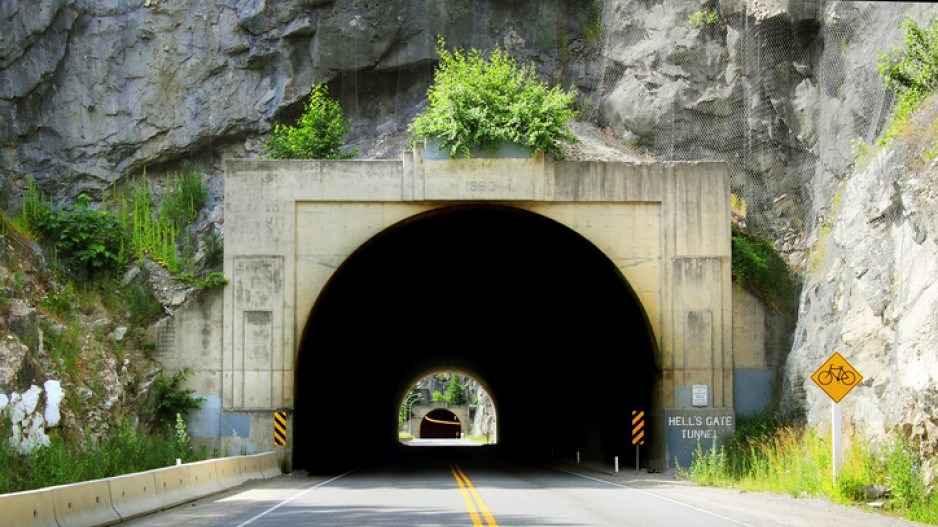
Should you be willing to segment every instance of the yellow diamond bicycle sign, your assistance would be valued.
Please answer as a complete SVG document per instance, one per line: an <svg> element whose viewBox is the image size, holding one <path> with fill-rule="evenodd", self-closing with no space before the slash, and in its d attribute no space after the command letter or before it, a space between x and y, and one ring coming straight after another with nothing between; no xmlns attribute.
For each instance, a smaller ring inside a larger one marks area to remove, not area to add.
<svg viewBox="0 0 938 527"><path fill-rule="evenodd" d="M839 403L850 391L862 381L863 377L843 356L836 352L810 377L835 403Z"/></svg>

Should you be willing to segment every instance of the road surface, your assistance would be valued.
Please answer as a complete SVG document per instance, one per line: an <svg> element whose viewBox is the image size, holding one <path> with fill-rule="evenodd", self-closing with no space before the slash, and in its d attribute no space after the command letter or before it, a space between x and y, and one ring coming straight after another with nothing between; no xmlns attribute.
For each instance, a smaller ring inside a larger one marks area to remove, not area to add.
<svg viewBox="0 0 938 527"><path fill-rule="evenodd" d="M215 526L248 527L296 526L453 527L538 526L623 527L638 526L751 527L797 526L884 527L919 525L816 499L796 499L784 496L700 487L662 475L647 475L628 470L615 474L597 472L571 465L535 466L520 464L501 456L496 449L485 447L443 447L441 442L430 442L428 448L402 448L384 464L359 469L336 477L315 477L298 474L248 483L239 488L124 524L134 527L172 526L177 527Z"/></svg>

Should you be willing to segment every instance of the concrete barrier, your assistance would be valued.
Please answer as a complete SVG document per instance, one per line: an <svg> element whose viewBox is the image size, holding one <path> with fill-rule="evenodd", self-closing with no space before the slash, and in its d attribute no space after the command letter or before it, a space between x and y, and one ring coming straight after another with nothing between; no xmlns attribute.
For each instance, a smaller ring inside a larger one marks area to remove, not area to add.
<svg viewBox="0 0 938 527"><path fill-rule="evenodd" d="M282 474L276 452L271 451L259 455L260 469L262 474L265 479L268 479L279 476Z"/></svg>
<svg viewBox="0 0 938 527"><path fill-rule="evenodd" d="M240 461L238 458L224 458L215 460L216 472L220 488L226 490L242 484L246 480L241 476Z"/></svg>
<svg viewBox="0 0 938 527"><path fill-rule="evenodd" d="M12 526L23 527L84 527L108 525L177 505L235 487L250 479L268 479L282 475L276 452L266 452L261 454L218 459L170 467L105 479L30 491L0 495L0 527Z"/></svg>
<svg viewBox="0 0 938 527"><path fill-rule="evenodd" d="M166 468L153 470L157 496L158 496L161 508L169 508L193 499L188 488L189 480L188 468L185 464Z"/></svg>
<svg viewBox="0 0 938 527"><path fill-rule="evenodd" d="M40 490L27 491L0 495L0 527L58 527L55 517L53 496L50 489L38 489Z"/></svg>
<svg viewBox="0 0 938 527"><path fill-rule="evenodd" d="M108 479L110 489L112 505L114 509L123 520L125 520L146 514L160 509L161 504L156 491L155 477L152 471L138 473L114 477Z"/></svg>
<svg viewBox="0 0 938 527"><path fill-rule="evenodd" d="M107 480L102 479L73 484L58 486L50 488L53 498L55 516L59 527L88 527L108 525L121 521L121 517L117 513L112 506L109 484Z"/></svg>
<svg viewBox="0 0 938 527"><path fill-rule="evenodd" d="M251 455L249 456L243 456L239 457L242 477L244 480L255 479L263 479L263 474L260 467L260 459L258 455Z"/></svg>
<svg viewBox="0 0 938 527"><path fill-rule="evenodd" d="M185 465L188 469L189 481L187 488L190 494L191 499L195 499L210 495L221 491L222 489L218 481L216 460L209 460Z"/></svg>

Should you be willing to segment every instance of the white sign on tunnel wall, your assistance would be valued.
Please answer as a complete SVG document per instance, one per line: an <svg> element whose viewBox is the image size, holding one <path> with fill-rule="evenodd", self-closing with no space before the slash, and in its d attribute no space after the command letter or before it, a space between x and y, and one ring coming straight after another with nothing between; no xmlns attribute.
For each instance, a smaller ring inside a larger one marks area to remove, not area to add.
<svg viewBox="0 0 938 527"><path fill-rule="evenodd" d="M735 411L731 408L709 408L705 409L665 409L665 423L666 455L669 468L678 465L685 468L689 467L693 460L695 452L699 444L702 450L709 450L714 444L718 445L735 430Z"/></svg>

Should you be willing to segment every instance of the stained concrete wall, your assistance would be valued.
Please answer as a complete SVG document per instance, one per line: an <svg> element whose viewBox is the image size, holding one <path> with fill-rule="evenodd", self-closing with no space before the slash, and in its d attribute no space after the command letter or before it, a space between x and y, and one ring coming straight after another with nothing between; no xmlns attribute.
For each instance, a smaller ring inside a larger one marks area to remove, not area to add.
<svg viewBox="0 0 938 527"><path fill-rule="evenodd" d="M495 202L540 214L561 223L589 240L615 264L639 297L653 331L661 377L653 394L652 433L664 438L664 408L691 408L691 385L706 385L710 391L707 407L732 410L734 403L734 369L728 173L724 165L715 163L645 164L555 161L543 155L529 159L425 160L420 145L400 161L226 160L224 275L230 280L220 296L214 292L178 313L160 332L161 344L157 357L170 370L188 366L197 373L191 384L207 401L190 426L200 435L233 438L249 452L271 445L272 411L293 408L296 350L313 304L332 274L359 246L395 223L425 211L460 202ZM652 446L652 455L664 459L664 448Z"/></svg>
<svg viewBox="0 0 938 527"><path fill-rule="evenodd" d="M733 286L733 295L734 402L737 415L748 415L762 412L771 406L776 387L777 373L768 359L766 351L767 315L765 304L755 296L738 286Z"/></svg>

